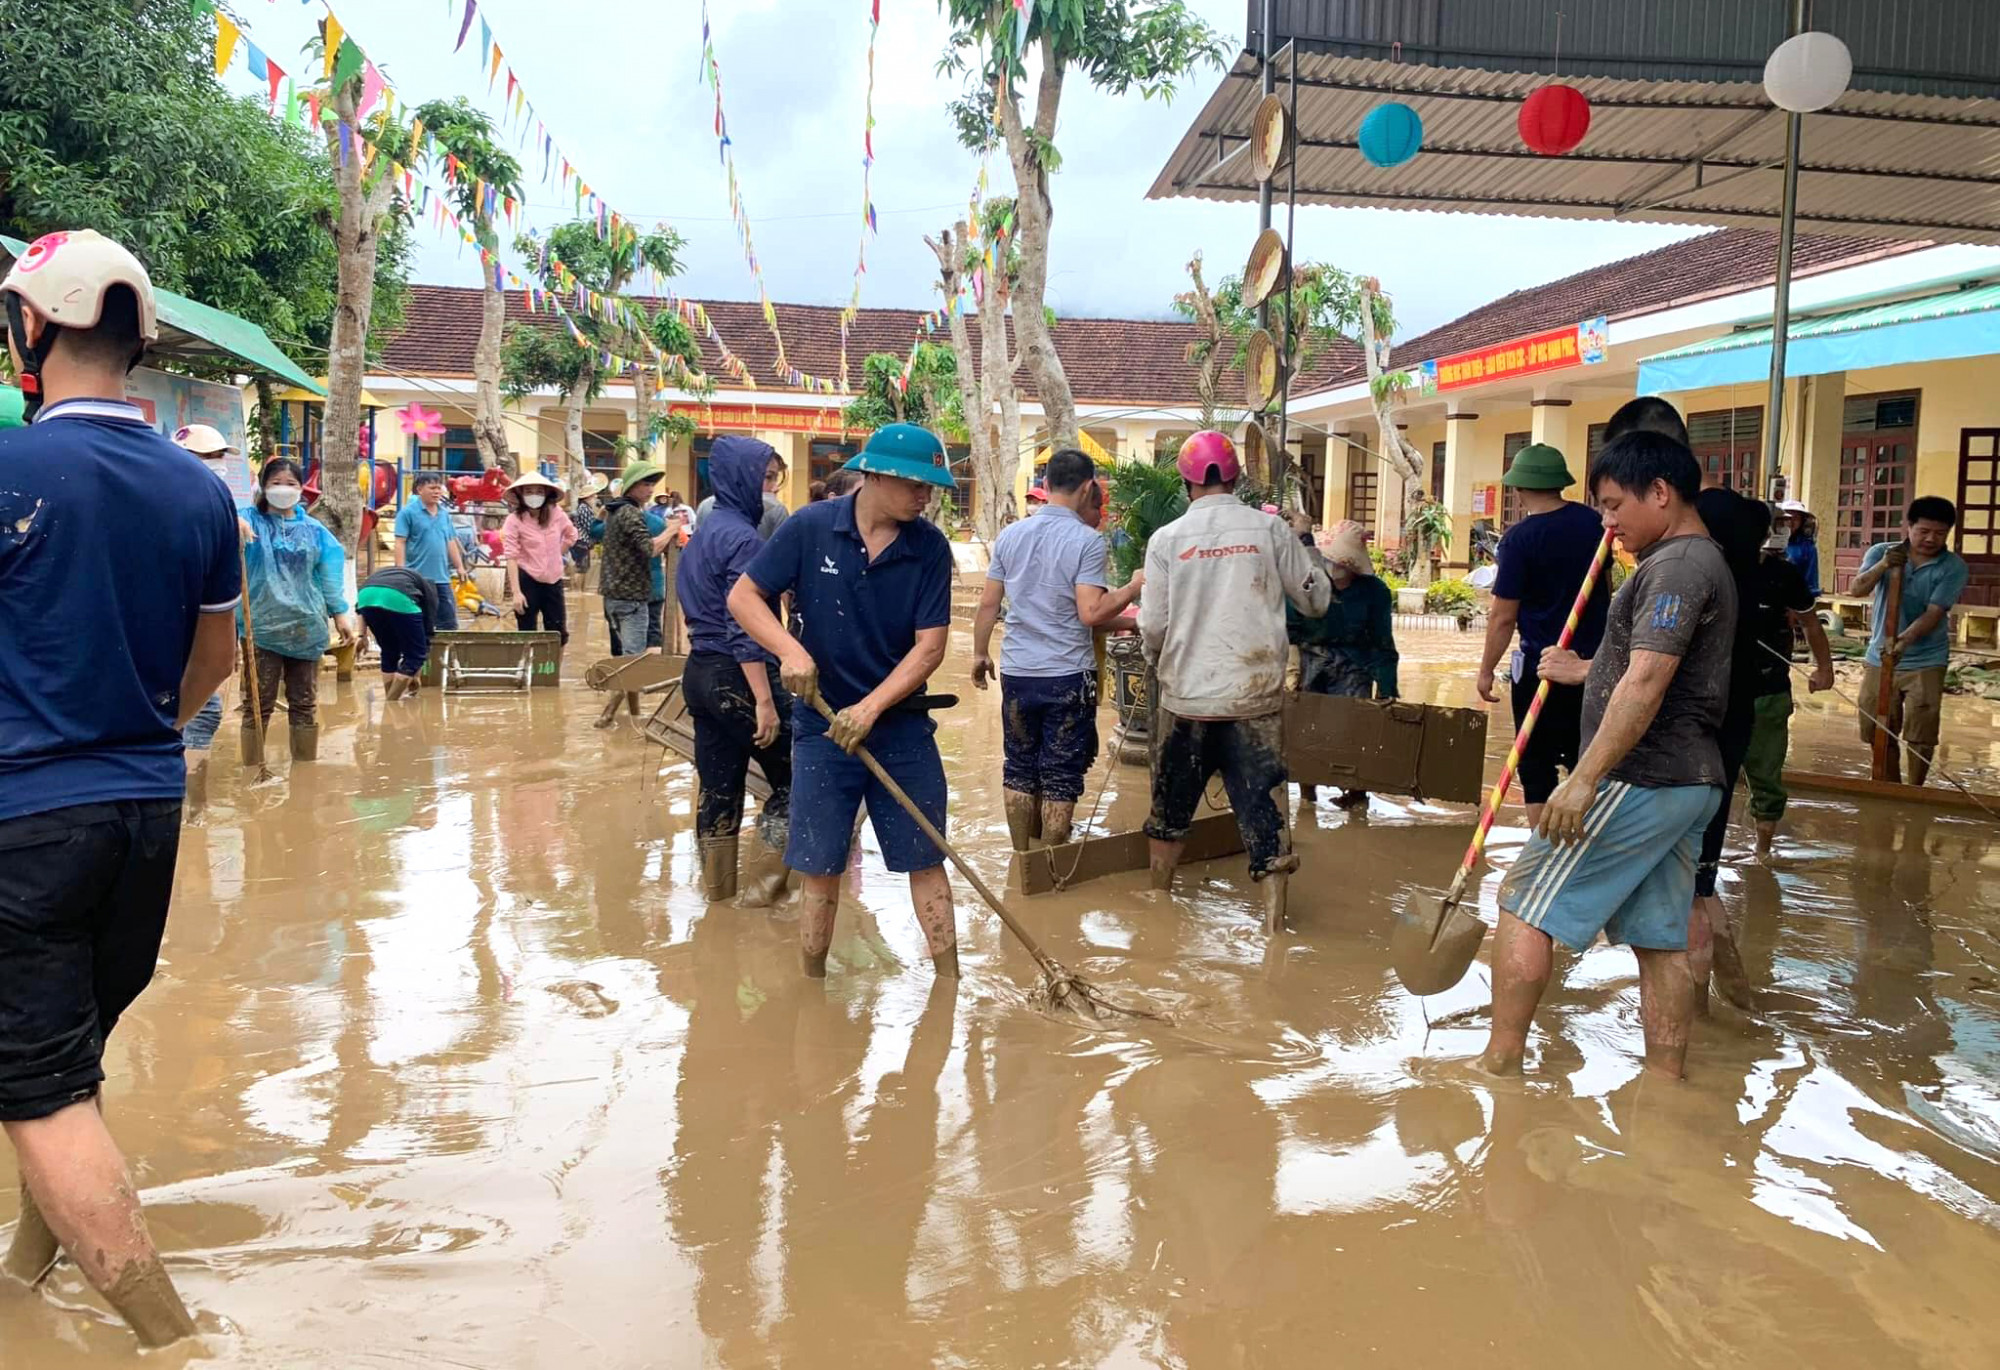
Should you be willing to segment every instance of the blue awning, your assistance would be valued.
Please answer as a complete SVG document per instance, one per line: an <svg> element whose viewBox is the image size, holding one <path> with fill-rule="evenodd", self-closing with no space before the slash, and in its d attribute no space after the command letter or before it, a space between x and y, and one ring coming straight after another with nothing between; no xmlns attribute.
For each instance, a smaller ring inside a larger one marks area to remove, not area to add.
<svg viewBox="0 0 2000 1370"><path fill-rule="evenodd" d="M1795 377L1904 364L2000 354L2000 282L1938 295L1794 321L1789 329L1785 374ZM1640 361L1638 391L1651 394L1751 383L1770 377L1773 329L1768 326L1693 343Z"/></svg>

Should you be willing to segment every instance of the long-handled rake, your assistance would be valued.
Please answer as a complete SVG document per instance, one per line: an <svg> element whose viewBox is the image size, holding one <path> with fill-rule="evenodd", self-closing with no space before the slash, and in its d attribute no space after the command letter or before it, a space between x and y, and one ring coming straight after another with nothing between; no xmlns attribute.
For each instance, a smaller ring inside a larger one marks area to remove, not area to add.
<svg viewBox="0 0 2000 1370"><path fill-rule="evenodd" d="M935 827L918 806L863 745L853 751L876 780L880 782L986 902L1037 963L1043 974L1042 992L1051 1006L1100 1018L1113 1014L1166 1021L1166 1014L1117 1002L1049 956L1035 939L977 873ZM831 723L836 715L815 691L810 702Z"/></svg>
<svg viewBox="0 0 2000 1370"><path fill-rule="evenodd" d="M1484 806L1480 821L1451 885L1442 896L1416 891L1409 896L1391 931L1391 962L1399 979L1408 990L1419 995L1437 994L1459 983L1476 955L1487 930L1486 923L1461 905L1499 809L1503 803L1548 694L1551 682L1543 678ZM1568 648L1609 556L1615 535L1606 531L1559 638L1558 648Z"/></svg>

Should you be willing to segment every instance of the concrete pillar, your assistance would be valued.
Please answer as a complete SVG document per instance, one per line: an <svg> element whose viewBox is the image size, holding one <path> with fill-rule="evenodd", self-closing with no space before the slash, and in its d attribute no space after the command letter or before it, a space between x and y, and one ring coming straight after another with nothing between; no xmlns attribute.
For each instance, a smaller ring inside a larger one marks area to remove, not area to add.
<svg viewBox="0 0 2000 1370"><path fill-rule="evenodd" d="M1823 586L1832 586L1831 561L1838 500L1841 448L1844 431L1845 372L1803 378L1802 389L1801 461L1791 496L1805 503L1819 521Z"/></svg>
<svg viewBox="0 0 2000 1370"><path fill-rule="evenodd" d="M1444 559L1445 570L1463 569L1467 564L1470 530L1473 522L1474 448L1479 414L1459 409L1454 403L1448 407L1446 418L1446 452L1443 501L1452 519L1454 539Z"/></svg>
<svg viewBox="0 0 2000 1370"><path fill-rule="evenodd" d="M1551 387L1538 388L1531 409L1532 441L1553 447L1564 454L1573 472L1581 476L1584 454L1582 440L1574 447L1571 421L1572 401ZM1579 441L1586 436L1580 431L1573 435Z"/></svg>

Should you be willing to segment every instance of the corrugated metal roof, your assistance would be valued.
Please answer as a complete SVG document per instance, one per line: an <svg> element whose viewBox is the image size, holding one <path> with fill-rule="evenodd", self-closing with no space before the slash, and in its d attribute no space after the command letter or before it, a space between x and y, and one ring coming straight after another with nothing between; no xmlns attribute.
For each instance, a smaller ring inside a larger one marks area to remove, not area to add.
<svg viewBox="0 0 2000 1370"><path fill-rule="evenodd" d="M1654 222L1727 225L1775 221L1781 191L1784 121L1756 85L1739 82L1668 82L1589 77L1569 79L1593 104L1592 126L1581 148L1567 157L1542 158L1521 145L1517 129L1519 102L1550 78L1537 73L1452 69L1307 52L1299 58L1298 194L1301 203ZM1799 225L1802 231L1878 234L1918 239L2000 243L2000 102L1851 90L1832 110L1804 120ZM1245 143L1259 94L1255 58L1245 53L1212 96L1150 189L1149 198L1255 199L1256 185L1247 155L1224 160ZM1380 170L1362 159L1356 144L1358 125L1370 110L1392 97L1409 103L1425 121L1425 150L1403 166ZM1274 183L1281 198L1287 187L1286 171Z"/></svg>
<svg viewBox="0 0 2000 1370"><path fill-rule="evenodd" d="M1970 289L1793 321L1787 329L1788 341L1802 341L2000 309L2000 284L1990 284ZM1645 359L1649 362L1664 362L1740 349L1771 346L1774 329L1768 325L1695 342Z"/></svg>
<svg viewBox="0 0 2000 1370"><path fill-rule="evenodd" d="M1398 46L1404 60L1498 71L1545 71L1559 48L1562 71L1573 75L1668 81L1758 82L1766 56L1788 35L1791 6L1786 0L1481 0L1276 0L1273 50L1294 39L1310 50L1360 58L1385 58ZM1815 0L1810 27L1842 37L1854 55L1856 89L1967 97L2000 95L2000 6L1989 0ZM1258 50L1264 0L1248 0L1247 48Z"/></svg>

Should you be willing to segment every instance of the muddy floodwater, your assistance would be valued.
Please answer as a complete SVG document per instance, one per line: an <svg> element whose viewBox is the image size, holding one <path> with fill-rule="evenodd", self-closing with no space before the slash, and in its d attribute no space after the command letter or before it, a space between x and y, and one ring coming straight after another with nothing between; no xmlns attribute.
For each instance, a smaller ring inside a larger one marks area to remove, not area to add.
<svg viewBox="0 0 2000 1370"><path fill-rule="evenodd" d="M1523 1084L1480 1087L1452 1066L1483 1045L1486 968L1429 1002L1402 993L1387 967L1387 925L1407 890L1446 884L1471 830L1469 810L1378 798L1363 812L1299 812L1291 932L1267 938L1240 857L1189 870L1171 899L1124 874L1016 905L1054 954L1104 987L1172 1009L1176 1022L1084 1025L1036 1007L1034 966L958 881L965 981L936 986L900 879L886 877L865 834L823 984L798 976L792 913L703 905L692 828L692 767L662 761L629 724L601 734L587 688L385 705L375 676L323 689L321 761L291 769L274 735L275 786L247 788L225 727L207 815L187 832L161 974L112 1039L108 1108L170 1268L206 1329L205 1364L266 1367L1112 1366L1985 1367L2000 1356L2000 828L1977 814L1801 793L1770 863L1751 864L1741 795L1724 887L1760 1001L1697 1024L1684 1085L1641 1079L1633 960L1605 947L1563 963L1538 1020ZM997 696L969 689L962 627L939 686L965 695L940 732L955 790L949 832L996 887L1007 873ZM41 1294L0 1292L0 1365L45 1370L134 1363L132 1344L67 1265ZM1408 644L1410 695L1471 705L1474 643L1443 634ZM2000 718L1980 700L1951 699L1944 760L1999 786ZM1799 718L1795 760L1865 772L1844 711L1814 703ZM1101 763L1100 829L1137 827L1145 808L1144 771ZM1495 831L1483 909L1524 838L1517 806ZM591 643L572 650L570 676L602 649L591 600ZM13 1219L12 1153L5 1154L0 1223ZM186 1347L146 1363L196 1363Z"/></svg>

